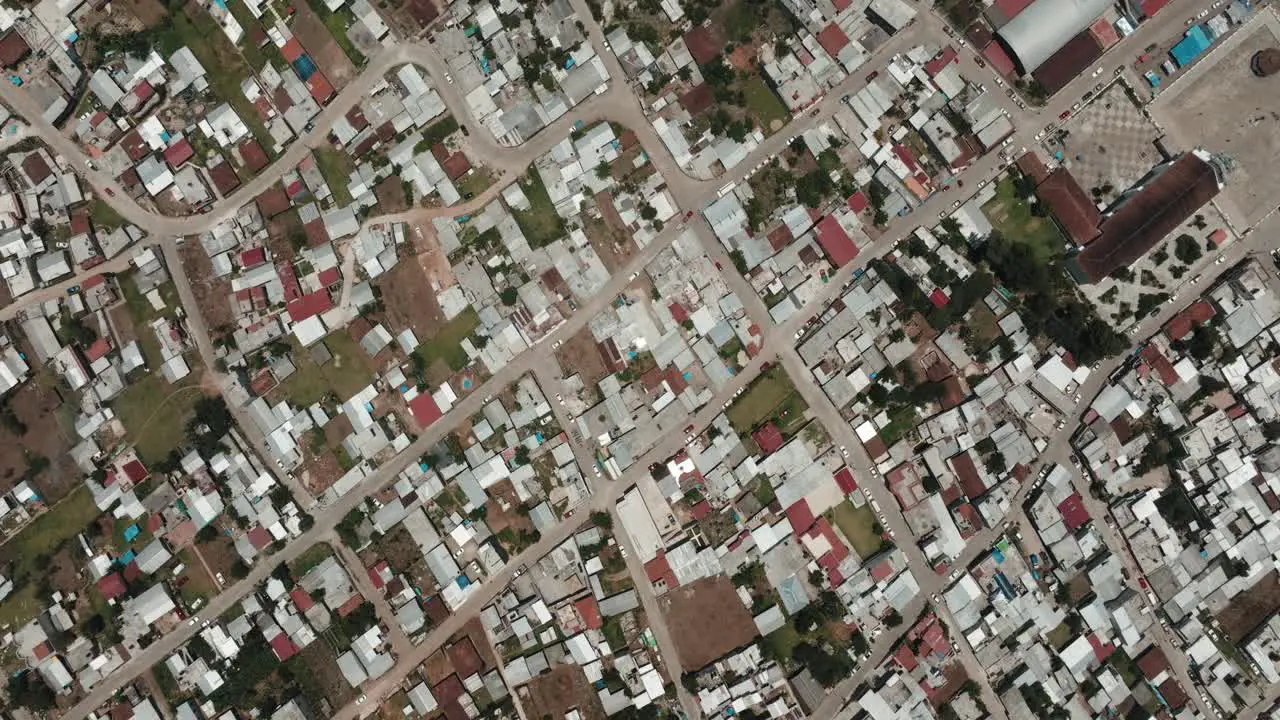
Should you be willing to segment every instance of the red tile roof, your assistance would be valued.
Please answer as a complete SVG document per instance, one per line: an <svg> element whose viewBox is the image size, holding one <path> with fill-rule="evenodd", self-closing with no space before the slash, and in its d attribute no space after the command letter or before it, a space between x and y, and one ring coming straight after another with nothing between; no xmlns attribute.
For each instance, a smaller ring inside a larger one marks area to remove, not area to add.
<svg viewBox="0 0 1280 720"><path fill-rule="evenodd" d="M855 213L860 213L869 207L869 200L862 191L858 191L848 197L847 202L848 207Z"/></svg>
<svg viewBox="0 0 1280 720"><path fill-rule="evenodd" d="M957 57L957 53L952 46L947 45L939 54L925 64L925 71L930 77L934 77L945 69L947 65L955 61Z"/></svg>
<svg viewBox="0 0 1280 720"><path fill-rule="evenodd" d="M429 393L421 392L412 400L408 404L409 409L420 428L426 428L442 417L442 413L438 405Z"/></svg>
<svg viewBox="0 0 1280 720"><path fill-rule="evenodd" d="M122 469L132 484L136 484L140 483L148 477L149 473L144 465L138 460L134 460L125 464Z"/></svg>
<svg viewBox="0 0 1280 720"><path fill-rule="evenodd" d="M929 298L931 302L935 307L940 308L944 307L949 303L949 299L945 292L940 288L936 288L930 293Z"/></svg>
<svg viewBox="0 0 1280 720"><path fill-rule="evenodd" d="M982 481L973 459L967 450L952 457L950 462L960 481L960 485L969 499L973 500L985 494L986 488Z"/></svg>
<svg viewBox="0 0 1280 720"><path fill-rule="evenodd" d="M305 589L300 586L296 586L289 592L290 596L299 612L305 612L309 609L314 606L315 602L310 596Z"/></svg>
<svg viewBox="0 0 1280 720"><path fill-rule="evenodd" d="M574 603L576 609L587 628L594 629L599 629L603 626L603 622L599 609L598 604L592 595L588 595Z"/></svg>
<svg viewBox="0 0 1280 720"><path fill-rule="evenodd" d="M31 48L22 36L16 30L12 29L0 38L0 63L9 69L16 65L31 52Z"/></svg>
<svg viewBox="0 0 1280 720"><path fill-rule="evenodd" d="M1079 493L1074 493L1057 506L1067 528L1072 531L1076 530L1089 522L1090 518Z"/></svg>
<svg viewBox="0 0 1280 720"><path fill-rule="evenodd" d="M322 72L317 71L306 81L306 85L311 95L316 102L321 105L325 105L334 94L335 90L332 84Z"/></svg>
<svg viewBox="0 0 1280 720"><path fill-rule="evenodd" d="M298 648L294 642L289 638L287 634L281 632L271 639L270 644L277 658L282 662L286 661L298 652Z"/></svg>
<svg viewBox="0 0 1280 720"><path fill-rule="evenodd" d="M330 287L341 280L341 276L340 271L336 268L329 268L322 271L318 274L318 279L321 285L325 287Z"/></svg>
<svg viewBox="0 0 1280 720"><path fill-rule="evenodd" d="M257 550L261 550L269 546L272 542L272 537L268 531L260 525L256 525L248 530L246 534L250 542Z"/></svg>
<svg viewBox="0 0 1280 720"><path fill-rule="evenodd" d="M1174 162L1103 221L1100 236L1071 262L1090 282L1097 282L1118 268L1127 267L1140 258L1218 194L1219 188L1216 174L1212 166L1188 152Z"/></svg>
<svg viewBox="0 0 1280 720"><path fill-rule="evenodd" d="M1146 363L1159 374L1161 381L1167 386L1171 386L1177 383L1180 379L1171 362L1163 354L1157 346L1148 343L1141 352L1141 356Z"/></svg>
<svg viewBox="0 0 1280 720"><path fill-rule="evenodd" d="M111 343L108 337L100 337L88 348L84 352L86 360L91 364L106 355L111 349Z"/></svg>
<svg viewBox="0 0 1280 720"><path fill-rule="evenodd" d="M908 673L914 671L918 665L917 659L908 644L902 642L894 653L894 660Z"/></svg>
<svg viewBox="0 0 1280 720"><path fill-rule="evenodd" d="M828 215L817 224L816 233L818 242L830 260L837 268L842 267L852 260L858 255L859 251L837 219L832 215Z"/></svg>
<svg viewBox="0 0 1280 720"><path fill-rule="evenodd" d="M847 36L835 22L831 22L822 30L816 35L819 45L830 55L835 58L843 48L849 44L849 39Z"/></svg>
<svg viewBox="0 0 1280 720"><path fill-rule="evenodd" d="M780 430L771 422L767 422L752 433L752 437L760 448L761 452L767 455L772 453L781 448L785 441Z"/></svg>
<svg viewBox="0 0 1280 720"><path fill-rule="evenodd" d="M114 599L119 597L127 592L127 587L125 581L118 572L113 572L99 579L95 585L106 599Z"/></svg>
<svg viewBox="0 0 1280 720"><path fill-rule="evenodd" d="M1059 167L1048 175L1036 190L1037 195L1044 201L1073 244L1082 246L1087 244L1099 235L1098 225L1101 221L1101 215L1094 203L1069 170L1064 167Z"/></svg>
<svg viewBox="0 0 1280 720"><path fill-rule="evenodd" d="M795 534L802 534L814 524L815 517L808 505L806 500L800 499L786 508L785 514ZM761 482L767 482L766 479Z"/></svg>
<svg viewBox="0 0 1280 720"><path fill-rule="evenodd" d="M1151 18L1168 4L1169 0L1142 0L1141 5L1142 12L1147 18Z"/></svg>
<svg viewBox="0 0 1280 720"><path fill-rule="evenodd" d="M690 512L695 520L700 520L706 517L712 513L712 508L709 503L709 502L704 499L696 503L690 508Z"/></svg>
<svg viewBox="0 0 1280 720"><path fill-rule="evenodd" d="M998 42L988 42L983 48L983 55L994 70L1000 74L1005 76L1009 76L1016 70L1012 60Z"/></svg>
<svg viewBox="0 0 1280 720"><path fill-rule="evenodd" d="M252 173L256 173L268 165L268 159L266 153L256 140L249 139L240 143L238 150L244 165Z"/></svg>
<svg viewBox="0 0 1280 720"><path fill-rule="evenodd" d="M195 154L190 142L183 138L166 148L163 153L165 159L171 168L176 169L180 167Z"/></svg>
<svg viewBox="0 0 1280 720"><path fill-rule="evenodd" d="M849 467L842 467L834 476L835 481L845 495L854 492L857 488L857 483Z"/></svg>
<svg viewBox="0 0 1280 720"><path fill-rule="evenodd" d="M239 257L240 264L242 268L247 269L255 267L266 262L266 251L264 247L260 247L242 252Z"/></svg>
<svg viewBox="0 0 1280 720"><path fill-rule="evenodd" d="M208 173L217 191L224 197L236 189L241 184L233 165L229 162L224 161L208 169Z"/></svg>
<svg viewBox="0 0 1280 720"><path fill-rule="evenodd" d="M684 40L694 60L700 65L708 63L720 55L722 46L706 27L699 25L684 35Z"/></svg>
<svg viewBox="0 0 1280 720"><path fill-rule="evenodd" d="M1216 312L1212 305L1207 301L1199 300L1173 317L1165 327L1165 334L1172 341L1177 341L1191 333L1193 329L1215 316Z"/></svg>
<svg viewBox="0 0 1280 720"><path fill-rule="evenodd" d="M678 581L665 556L665 552L660 551L656 557L644 564L646 575L651 584L662 584L668 589L672 589L678 586Z"/></svg>
<svg viewBox="0 0 1280 720"><path fill-rule="evenodd" d="M288 210L290 206L289 198L282 187L274 184L270 189L266 190L255 199L258 209L265 219L270 219Z"/></svg>
<svg viewBox="0 0 1280 720"><path fill-rule="evenodd" d="M326 311L333 306L332 300L327 290L321 289L288 302L286 308L292 321L299 322Z"/></svg>

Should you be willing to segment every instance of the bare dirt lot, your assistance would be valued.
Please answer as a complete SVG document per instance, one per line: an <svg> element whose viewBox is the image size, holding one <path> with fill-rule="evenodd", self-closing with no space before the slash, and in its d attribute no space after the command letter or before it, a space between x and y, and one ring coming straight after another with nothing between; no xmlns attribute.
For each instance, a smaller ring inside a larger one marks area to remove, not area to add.
<svg viewBox="0 0 1280 720"><path fill-rule="evenodd" d="M555 352L556 359L560 366L570 372L576 371L582 378L585 387L593 387L604 377L609 374L609 370L599 352L594 339L589 328L585 327L563 343Z"/></svg>
<svg viewBox="0 0 1280 720"><path fill-rule="evenodd" d="M1273 570L1248 590L1234 597L1228 607L1217 614L1217 618L1222 625L1222 629L1232 641L1237 643L1254 632L1258 626L1280 608L1280 573Z"/></svg>
<svg viewBox="0 0 1280 720"><path fill-rule="evenodd" d="M215 278L209 257L198 242L188 241L179 250L179 254L197 300L198 305L211 332L217 337L234 327L235 316L232 311L230 300L232 293L229 278Z"/></svg>
<svg viewBox="0 0 1280 720"><path fill-rule="evenodd" d="M420 341L432 337L445 321L426 272L414 258L404 258L379 279L378 285L382 290L382 297L388 322L393 327L411 327Z"/></svg>
<svg viewBox="0 0 1280 720"><path fill-rule="evenodd" d="M637 249L611 202L606 199L599 203L604 220L584 216L584 233L609 273L615 273L629 261Z"/></svg>
<svg viewBox="0 0 1280 720"><path fill-rule="evenodd" d="M533 718L553 717L564 718L570 710L577 708L584 720L602 720L607 717L596 693L588 681L582 668L576 665L559 665L552 672L535 677L525 686L517 691L526 710L527 716Z"/></svg>
<svg viewBox="0 0 1280 720"><path fill-rule="evenodd" d="M118 9L122 9L138 18L146 27L153 27L161 22L167 15L164 5L158 0L119 0L118 4L113 3Z"/></svg>
<svg viewBox="0 0 1280 720"><path fill-rule="evenodd" d="M73 444L71 435L64 430L59 414L70 412L71 406L64 407L64 398L48 377L42 374L19 388L5 403L22 427L8 423L0 424L0 491L6 492L23 479L32 479L47 502L56 502L78 485L81 474L67 452ZM30 467L38 470L25 478Z"/></svg>
<svg viewBox="0 0 1280 720"><path fill-rule="evenodd" d="M318 68L324 73L336 90L342 90L355 75L356 69L340 45L336 41L326 25L306 3L298 3L293 6L296 10L295 20L291 29L315 61Z"/></svg>
<svg viewBox="0 0 1280 720"><path fill-rule="evenodd" d="M1250 226L1276 207L1280 194L1280 176L1274 172L1273 161L1280 153L1280 98L1275 78L1262 79L1253 75L1250 69L1251 58L1259 50L1280 44L1280 20L1273 9L1258 10L1249 23L1222 42L1149 105L1151 116L1167 128L1172 147L1179 149L1201 147L1210 152L1227 154L1236 164L1220 200L1237 225Z"/></svg>
<svg viewBox="0 0 1280 720"><path fill-rule="evenodd" d="M702 579L669 592L660 599L660 604L676 646L681 664L686 671L697 671L730 651L748 644L757 636L758 632L751 615L738 596L732 583L724 575ZM716 627L716 633L706 633L707 627Z"/></svg>
<svg viewBox="0 0 1280 720"><path fill-rule="evenodd" d="M510 528L514 532L518 533L522 530L533 531L533 525L527 514L523 515L518 512L520 502L510 480L503 480L488 488L487 492L496 500L486 505L487 509L485 520L491 531L497 533L504 529Z"/></svg>

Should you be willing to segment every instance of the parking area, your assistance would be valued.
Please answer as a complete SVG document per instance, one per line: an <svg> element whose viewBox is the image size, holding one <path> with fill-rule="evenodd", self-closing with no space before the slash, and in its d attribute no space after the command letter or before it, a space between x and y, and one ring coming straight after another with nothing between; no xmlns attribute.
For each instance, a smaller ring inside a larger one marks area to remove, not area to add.
<svg viewBox="0 0 1280 720"><path fill-rule="evenodd" d="M1198 147L1230 157L1234 168L1218 201L1238 227L1252 226L1280 203L1280 175L1274 172L1274 160L1280 153L1280 78L1257 78L1250 70L1250 59L1259 50L1280 45L1280 19L1271 8L1259 10L1247 24L1216 47L1181 79L1149 105L1152 118L1167 130L1169 147L1184 149Z"/></svg>
<svg viewBox="0 0 1280 720"><path fill-rule="evenodd" d="M1070 170L1079 183L1094 199L1109 202L1140 179L1162 159L1155 145L1160 132L1144 114L1123 82L1112 82L1079 109L1045 145L1049 153Z"/></svg>

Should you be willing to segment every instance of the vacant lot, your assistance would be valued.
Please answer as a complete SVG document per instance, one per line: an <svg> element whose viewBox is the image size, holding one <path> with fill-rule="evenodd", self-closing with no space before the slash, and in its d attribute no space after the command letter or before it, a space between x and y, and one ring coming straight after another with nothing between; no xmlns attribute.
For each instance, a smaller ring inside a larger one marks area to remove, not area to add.
<svg viewBox="0 0 1280 720"><path fill-rule="evenodd" d="M765 134L770 135L779 130L789 121L790 115L780 99L767 85L759 74L753 74L742 85L748 112Z"/></svg>
<svg viewBox="0 0 1280 720"><path fill-rule="evenodd" d="M882 536L875 532L876 518L869 504L859 508L854 506L850 501L846 500L832 509L832 520L853 546L854 551L864 560L876 554L883 544Z"/></svg>
<svg viewBox="0 0 1280 720"><path fill-rule="evenodd" d="M163 360L159 342L150 324L160 317L174 318L181 303L172 282L163 283L158 289L164 308L159 311L155 310L148 299L139 290L131 275L120 279L119 284L125 303L129 319L133 326L133 335L138 342L148 367L157 368Z"/></svg>
<svg viewBox="0 0 1280 720"><path fill-rule="evenodd" d="M1217 618L1221 624L1223 632L1235 643L1250 635L1275 612L1280 609L1280 573L1272 570L1251 588L1233 598L1229 606L1217 614Z"/></svg>
<svg viewBox="0 0 1280 720"><path fill-rule="evenodd" d="M558 214L550 199L543 181L538 171L531 166L525 178L519 185L532 206L526 210L513 210L512 214L531 247L540 248L566 235L564 220Z"/></svg>
<svg viewBox="0 0 1280 720"><path fill-rule="evenodd" d="M368 356L355 340L344 330L330 333L323 341L332 356L324 365L317 365L312 358L309 350L302 348L291 339L293 347L292 360L297 370L273 390L271 394L282 395L297 407L305 407L319 401L329 393L335 393L342 402L372 382L373 371Z"/></svg>
<svg viewBox="0 0 1280 720"><path fill-rule="evenodd" d="M982 210L997 231L1010 240L1023 242L1032 246L1040 260L1047 263L1051 257L1061 253L1064 241L1050 218L1033 215L1030 204L1017 196L1014 180L1007 176L997 186L995 197L983 206Z"/></svg>
<svg viewBox="0 0 1280 720"><path fill-rule="evenodd" d="M64 391L55 386L52 375L42 370L34 379L19 387L7 400L6 404L19 424L0 424L0 492L6 492L24 479L32 481L39 492L47 502L56 502L81 485L81 473L66 452L74 443L74 431L71 427L72 415L77 404L74 394L64 400Z"/></svg>
<svg viewBox="0 0 1280 720"><path fill-rule="evenodd" d="M185 567L181 575L176 581L179 585L179 592L182 599L189 607L197 599L207 600L217 594L219 590L214 578L210 573L215 571L207 570L193 550L188 549L178 552L178 558Z"/></svg>
<svg viewBox="0 0 1280 720"><path fill-rule="evenodd" d="M418 337L422 343L415 352L429 368L438 361L442 361L451 371L456 372L465 368L469 362L466 354L462 347L462 343L479 325L478 313L469 306L465 311L453 319L441 325L437 332L430 337Z"/></svg>
<svg viewBox="0 0 1280 720"><path fill-rule="evenodd" d="M687 671L698 670L730 651L748 644L757 636L757 629L749 611L742 603L729 579L723 575L702 579L669 592L660 599L661 607L676 645L682 667ZM714 626L716 632L706 632Z"/></svg>
<svg viewBox="0 0 1280 720"><path fill-rule="evenodd" d="M430 278L420 262L407 258L400 261L378 280L382 291L382 299L389 326L412 329L416 337L422 342L436 334L446 321L437 301L437 295L430 282Z"/></svg>
<svg viewBox="0 0 1280 720"><path fill-rule="evenodd" d="M100 514L88 489L83 486L31 522L16 535L0 546L0 567L18 589L0 604L0 624L12 627L35 616L42 606L41 578L49 562L63 543L70 541Z"/></svg>
<svg viewBox="0 0 1280 720"><path fill-rule="evenodd" d="M349 179L353 168L349 155L344 151L331 147L317 147L314 152L318 168L339 206L345 206L351 203L352 199L348 186Z"/></svg>
<svg viewBox="0 0 1280 720"><path fill-rule="evenodd" d="M231 299L232 293L229 279L215 277L209 257L198 242L189 241L179 248L179 254L189 279L199 307L212 334L216 337L228 333L232 330L236 315L232 312Z"/></svg>
<svg viewBox="0 0 1280 720"><path fill-rule="evenodd" d="M584 720L604 720L607 716L596 692L588 681L581 666L571 665L558 665L551 672L534 677L527 685L518 691L529 718L564 718L570 710L577 708Z"/></svg>
<svg viewBox="0 0 1280 720"><path fill-rule="evenodd" d="M554 351L558 363L568 374L576 373L581 375L585 387L594 388L598 382L611 372L599 351L589 328L585 326Z"/></svg>
<svg viewBox="0 0 1280 720"><path fill-rule="evenodd" d="M726 412L731 425L740 433L747 433L770 417L778 414L780 428L800 421L807 406L799 396L785 370L776 365L754 382L745 393L735 400Z"/></svg>
<svg viewBox="0 0 1280 720"><path fill-rule="evenodd" d="M165 458L185 440L187 422L193 417L195 405L205 392L199 383L204 369L192 356L186 360L191 367L191 373L174 384L168 383L156 369L129 386L110 404L127 430L127 438L135 447L144 464L153 464Z"/></svg>
<svg viewBox="0 0 1280 720"><path fill-rule="evenodd" d="M355 64L363 64L365 59L352 45L345 32L345 26L354 20L349 9L343 7L336 13L329 12L322 2L295 3L296 15L291 28L321 70L338 91L346 86L356 73Z"/></svg>

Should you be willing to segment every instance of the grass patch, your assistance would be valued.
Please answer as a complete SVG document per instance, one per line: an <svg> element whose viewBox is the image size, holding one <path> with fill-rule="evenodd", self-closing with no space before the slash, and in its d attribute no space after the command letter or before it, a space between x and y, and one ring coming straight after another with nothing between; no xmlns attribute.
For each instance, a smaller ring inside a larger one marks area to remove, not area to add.
<svg viewBox="0 0 1280 720"><path fill-rule="evenodd" d="M456 187L460 194L466 199L477 196L489 188L492 183L492 178L487 170L480 168L476 168L456 182Z"/></svg>
<svg viewBox="0 0 1280 720"><path fill-rule="evenodd" d="M184 579L179 589L179 594L188 607L198 599L206 600L218 593L216 582L190 550L185 549L177 553L180 562L185 565L182 575Z"/></svg>
<svg viewBox="0 0 1280 720"><path fill-rule="evenodd" d="M764 657L785 658L791 658L793 649L802 641L801 635L791 622L788 622L781 627L763 638L763 643L768 647Z"/></svg>
<svg viewBox="0 0 1280 720"><path fill-rule="evenodd" d="M845 500L831 510L832 519L843 535L848 539L856 553L864 560L879 552L884 543L882 536L875 532L876 518L869 504L856 508L850 501Z"/></svg>
<svg viewBox="0 0 1280 720"><path fill-rule="evenodd" d="M445 115L444 117L428 126L422 133L422 139L414 146L415 154L429 151L434 145L445 142L446 139L459 130L459 124L452 115Z"/></svg>
<svg viewBox="0 0 1280 720"><path fill-rule="evenodd" d="M565 221L558 215L550 199L543 181L537 169L531 167L520 186L532 206L526 210L513 210L512 214L531 247L536 249L544 246L566 235Z"/></svg>
<svg viewBox="0 0 1280 720"><path fill-rule="evenodd" d="M243 56L230 42L210 15L205 12L191 14L180 12L169 14L170 23L161 38L161 50L166 57L186 45L205 68L210 86L216 95L230 104L268 155L274 157L274 143L255 107L246 98L239 85L250 73Z"/></svg>
<svg viewBox="0 0 1280 720"><path fill-rule="evenodd" d="M297 370L281 384L279 391L296 407L305 407L319 401L332 392L341 400L346 400L372 382L372 372L367 354L351 336L343 330L328 334L323 341L332 356L330 360L322 366L313 361L309 352L291 339L293 362Z"/></svg>
<svg viewBox="0 0 1280 720"><path fill-rule="evenodd" d="M997 184L995 197L983 206L982 210L997 231L1007 239L1031 245L1038 260L1046 265L1062 251L1063 239L1054 223L1048 218L1034 215L1030 203L1019 198L1014 180L1007 176Z"/></svg>
<svg viewBox="0 0 1280 720"><path fill-rule="evenodd" d="M336 202L340 207L348 205L353 201L348 188L348 183L353 167L347 154L332 147L322 147L314 150L318 168L330 189Z"/></svg>
<svg viewBox="0 0 1280 720"><path fill-rule="evenodd" d="M332 547L326 543L317 543L309 548L294 560L290 568L295 577L300 578L312 569L316 567L327 558L334 555Z"/></svg>
<svg viewBox="0 0 1280 720"><path fill-rule="evenodd" d="M790 116L785 106L779 98L768 86L760 75L752 74L750 78L743 83L742 87L748 112L767 137L777 131L771 127L774 120L780 121L779 129L790 120Z"/></svg>
<svg viewBox="0 0 1280 720"><path fill-rule="evenodd" d="M254 30L264 30L261 20L254 17L252 13L244 3L233 1L226 6L244 29L244 36L242 44L238 46L241 53L252 68L261 71L267 64L278 65L283 64L283 57L273 43L269 41L260 47L254 46L251 39L255 34Z"/></svg>
<svg viewBox="0 0 1280 720"><path fill-rule="evenodd" d="M203 395L199 388L199 378L203 369L199 362L188 359L192 372L175 384L169 384L156 369L129 385L121 394L111 401L111 407L127 430L127 439L132 443L145 464L151 465L164 459L186 439L186 425L194 415L194 406Z"/></svg>
<svg viewBox="0 0 1280 720"><path fill-rule="evenodd" d="M1058 626L1046 634L1046 639L1055 650L1062 648L1071 641L1072 635L1070 627L1065 622Z"/></svg>
<svg viewBox="0 0 1280 720"><path fill-rule="evenodd" d="M431 337L421 343L414 353L422 359L424 366L428 368L438 360L443 360L455 373L466 367L469 361L461 343L479 327L478 313L470 306L459 315L444 325Z"/></svg>
<svg viewBox="0 0 1280 720"><path fill-rule="evenodd" d="M0 566L9 566L8 575L16 587L13 593L0 604L0 625L7 625L12 629L29 620L41 611L41 584L37 579L42 575L49 560L63 543L71 540L99 516L99 512L87 487L82 485L61 501L31 522L0 547Z"/></svg>
<svg viewBox="0 0 1280 720"><path fill-rule="evenodd" d="M779 425L791 425L798 422L807 406L799 396L790 378L780 366L775 366L752 383L748 390L727 409L726 414L731 424L739 434L748 433L767 419L776 416L783 421Z"/></svg>
<svg viewBox="0 0 1280 720"><path fill-rule="evenodd" d="M95 199L91 207L90 215L94 228L99 231L112 231L123 226L125 222L124 218L109 205L100 199Z"/></svg>

